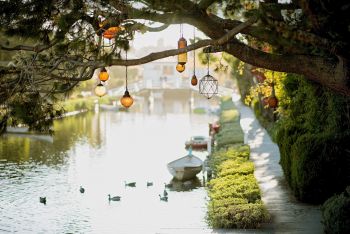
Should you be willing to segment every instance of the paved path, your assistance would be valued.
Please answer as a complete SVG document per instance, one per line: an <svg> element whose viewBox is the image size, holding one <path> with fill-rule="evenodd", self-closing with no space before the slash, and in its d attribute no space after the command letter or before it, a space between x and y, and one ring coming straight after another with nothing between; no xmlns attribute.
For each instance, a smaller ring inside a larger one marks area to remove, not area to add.
<svg viewBox="0 0 350 234"><path fill-rule="evenodd" d="M287 185L284 177L282 169L279 163L280 157L279 149L277 145L273 143L270 137L264 128L259 123L255 117L253 111L249 108L243 105L238 95L234 94L232 99L236 105L241 115L240 123L245 135L245 142L251 147L251 159L255 165L255 174L262 192L262 199L266 206L272 216L272 225L273 233L296 233L315 234L322 233L321 215L319 207L305 204L297 202Z"/></svg>

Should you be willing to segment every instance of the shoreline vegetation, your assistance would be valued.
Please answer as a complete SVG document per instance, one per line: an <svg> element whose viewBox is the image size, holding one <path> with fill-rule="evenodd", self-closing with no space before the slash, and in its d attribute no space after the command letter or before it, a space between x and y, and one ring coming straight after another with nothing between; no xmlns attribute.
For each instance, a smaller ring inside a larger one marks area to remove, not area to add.
<svg viewBox="0 0 350 234"><path fill-rule="evenodd" d="M216 144L213 152L209 158L209 165L213 173L213 179L208 182L208 192L209 198L207 219L210 226L214 228L233 228L254 229L259 228L270 221L270 216L266 208L261 199L261 193L257 181L254 176L254 164L249 160L250 152L249 146L243 143L244 135L239 123L239 114L230 97L222 98L220 107L221 111L219 123L220 123L220 132L215 135Z"/></svg>
<svg viewBox="0 0 350 234"><path fill-rule="evenodd" d="M89 96L91 97L77 98L70 98L61 103L60 105L62 105L64 110L65 110L65 114L72 112L80 111L84 111L93 110L95 105L95 100L98 100L98 103L101 104L111 104L114 99L112 97L108 96L103 97L99 98L95 96Z"/></svg>

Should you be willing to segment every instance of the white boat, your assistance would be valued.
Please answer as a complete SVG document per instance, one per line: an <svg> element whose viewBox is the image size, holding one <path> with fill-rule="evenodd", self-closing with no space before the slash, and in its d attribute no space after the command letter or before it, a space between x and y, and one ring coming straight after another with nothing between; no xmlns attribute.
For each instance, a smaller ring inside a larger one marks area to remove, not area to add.
<svg viewBox="0 0 350 234"><path fill-rule="evenodd" d="M187 155L183 157L173 161L167 164L168 169L169 171L176 179L181 181L193 179L200 172L201 172L203 165L203 161L199 158L193 155L192 154L190 150L190 153Z"/></svg>

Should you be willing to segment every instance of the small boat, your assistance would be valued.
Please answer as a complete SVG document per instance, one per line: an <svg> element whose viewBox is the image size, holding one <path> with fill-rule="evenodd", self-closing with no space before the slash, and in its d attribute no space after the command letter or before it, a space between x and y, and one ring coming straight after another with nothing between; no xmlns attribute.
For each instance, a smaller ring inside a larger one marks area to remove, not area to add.
<svg viewBox="0 0 350 234"><path fill-rule="evenodd" d="M195 150L206 150L207 148L208 143L208 139L206 137L202 136L194 136L189 139L191 140L186 141L185 143L185 147L187 150L190 146Z"/></svg>
<svg viewBox="0 0 350 234"><path fill-rule="evenodd" d="M191 149L189 153L189 154L183 157L173 161L167 164L168 169L171 174L178 180L182 181L189 180L195 178L198 173L201 172L203 165L203 161L199 158L193 155L192 156Z"/></svg>

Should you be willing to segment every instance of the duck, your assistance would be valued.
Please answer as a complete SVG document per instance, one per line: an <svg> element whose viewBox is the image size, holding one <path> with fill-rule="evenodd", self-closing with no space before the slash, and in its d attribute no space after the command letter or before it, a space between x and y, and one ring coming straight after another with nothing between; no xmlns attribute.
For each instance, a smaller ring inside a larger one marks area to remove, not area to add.
<svg viewBox="0 0 350 234"><path fill-rule="evenodd" d="M136 187L136 182L132 182L126 183L128 182L124 181L125 185L125 188L127 186L132 187Z"/></svg>
<svg viewBox="0 0 350 234"><path fill-rule="evenodd" d="M152 186L153 186L153 182L147 182L147 187Z"/></svg>
<svg viewBox="0 0 350 234"><path fill-rule="evenodd" d="M121 199L121 197L120 196L116 196L112 197L110 196L112 195L108 194L108 200L111 201L120 201Z"/></svg>
<svg viewBox="0 0 350 234"><path fill-rule="evenodd" d="M168 201L168 197L166 196L162 197L159 193L160 200L163 201L167 202Z"/></svg>
<svg viewBox="0 0 350 234"><path fill-rule="evenodd" d="M46 197L40 197L39 199L40 203L42 203L46 205Z"/></svg>
<svg viewBox="0 0 350 234"><path fill-rule="evenodd" d="M167 197L168 196L168 192L164 189L163 193L164 197Z"/></svg>
<svg viewBox="0 0 350 234"><path fill-rule="evenodd" d="M79 191L81 192L79 193L84 193L85 191L85 190L81 185Z"/></svg>

